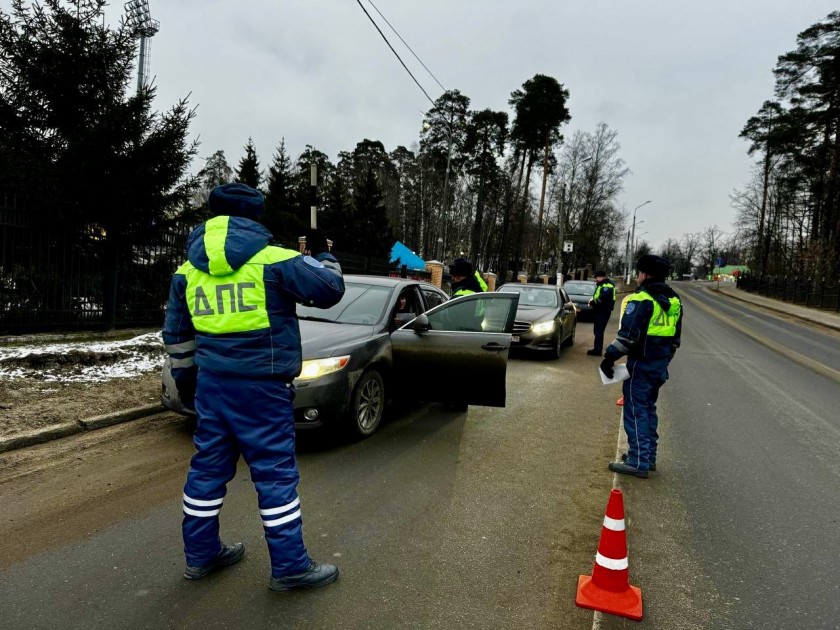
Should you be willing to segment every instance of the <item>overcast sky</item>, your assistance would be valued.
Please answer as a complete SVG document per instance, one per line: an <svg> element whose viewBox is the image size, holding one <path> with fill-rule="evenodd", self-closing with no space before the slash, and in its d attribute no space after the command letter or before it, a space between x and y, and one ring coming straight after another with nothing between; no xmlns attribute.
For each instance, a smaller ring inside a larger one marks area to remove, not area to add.
<svg viewBox="0 0 840 630"><path fill-rule="evenodd" d="M377 6L447 88L457 88L472 99L472 108L507 109L508 94L537 72L554 76L570 90L571 121L564 131L593 130L601 120L619 132L622 156L631 170L619 203L630 210L649 199L653 202L638 211L638 231L652 244L715 224L732 231L731 191L746 182L752 164L737 133L773 91L772 71L778 56L794 48L797 34L838 7L829 0L537 0L526 2L510 0L373 0ZM221 148L234 166L249 136L253 137L264 168L282 135L293 158L311 143L334 159L339 150L352 149L361 138L380 139L388 150L415 142L428 102L386 46L354 0L149 0L152 16L160 22L160 31L152 41L151 73L158 88L158 106L163 109L189 93L199 112L192 128L201 141L202 158ZM383 23L381 27L434 99L441 92ZM109 21L116 22L121 6L117 3L109 9Z"/></svg>

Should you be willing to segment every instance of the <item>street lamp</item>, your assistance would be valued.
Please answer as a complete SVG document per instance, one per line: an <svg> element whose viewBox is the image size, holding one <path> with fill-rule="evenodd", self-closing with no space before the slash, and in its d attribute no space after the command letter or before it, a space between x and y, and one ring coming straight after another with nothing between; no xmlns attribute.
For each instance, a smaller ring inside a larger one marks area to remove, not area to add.
<svg viewBox="0 0 840 630"><path fill-rule="evenodd" d="M636 210L650 203L653 200L648 200L633 209L633 223L631 236L629 244L633 245L635 242ZM631 273L631 263L630 258L633 253L628 249L626 256L626 269L625 284L629 284Z"/></svg>
<svg viewBox="0 0 840 630"><path fill-rule="evenodd" d="M562 286L563 282L563 277L562 256L564 244L564 233L566 213L565 188L565 180L562 186L559 213L558 245L557 250L557 269L556 282L557 286ZM592 160L594 156L585 156L581 160L573 162L572 169L569 196L571 197L577 165L586 163Z"/></svg>
<svg viewBox="0 0 840 630"><path fill-rule="evenodd" d="M648 230L637 235L633 243L633 246L632 255L635 256L637 249L638 245L638 241L640 237L650 233ZM641 221L638 223L642 223Z"/></svg>

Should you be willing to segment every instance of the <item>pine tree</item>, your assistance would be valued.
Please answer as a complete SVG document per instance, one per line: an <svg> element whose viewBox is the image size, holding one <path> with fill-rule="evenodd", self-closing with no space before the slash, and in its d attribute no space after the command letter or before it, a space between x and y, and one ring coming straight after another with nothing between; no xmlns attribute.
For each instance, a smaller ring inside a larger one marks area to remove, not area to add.
<svg viewBox="0 0 840 630"><path fill-rule="evenodd" d="M375 257L386 257L394 241L392 232L388 224L382 193L373 167L368 166L358 182L353 198L354 207L353 218L354 231L352 236L352 240L357 252L362 252Z"/></svg>
<svg viewBox="0 0 840 630"><path fill-rule="evenodd" d="M43 0L39 4L13 0L10 14L0 11L0 95L0 185L28 197L27 209L37 213L41 222L62 229L63 238L85 239L85 234L105 235L81 246L99 251L106 272L103 289L105 321L113 326L117 304L116 275L129 244L135 244L163 230L167 221L184 206L190 191L187 171L196 147L188 141L189 125L195 113L183 99L163 114L152 109L156 89L147 86L135 93L132 80L137 40L130 26L124 23L112 30L104 21L105 0Z"/></svg>
<svg viewBox="0 0 840 630"><path fill-rule="evenodd" d="M262 181L262 176L255 146L250 136L248 142L244 148L246 152L244 156L240 160L236 174L236 180L258 190Z"/></svg>
<svg viewBox="0 0 840 630"><path fill-rule="evenodd" d="M278 242L288 247L296 247L298 236L302 235L305 227L296 214L294 201L292 164L285 147L285 140L281 139L269 168L266 185L266 204L263 223L274 235Z"/></svg>

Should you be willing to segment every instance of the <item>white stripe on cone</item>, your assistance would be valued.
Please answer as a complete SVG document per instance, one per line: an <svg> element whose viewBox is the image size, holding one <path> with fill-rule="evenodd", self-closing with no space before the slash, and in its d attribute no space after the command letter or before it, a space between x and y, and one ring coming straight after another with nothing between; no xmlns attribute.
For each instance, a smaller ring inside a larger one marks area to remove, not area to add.
<svg viewBox="0 0 840 630"><path fill-rule="evenodd" d="M599 552L596 552L596 563L602 567L611 570L627 570L629 566L628 558L616 559L609 558L600 554Z"/></svg>
<svg viewBox="0 0 840 630"><path fill-rule="evenodd" d="M624 519L613 519L605 515L604 522L604 527L612 531L625 531L625 523Z"/></svg>

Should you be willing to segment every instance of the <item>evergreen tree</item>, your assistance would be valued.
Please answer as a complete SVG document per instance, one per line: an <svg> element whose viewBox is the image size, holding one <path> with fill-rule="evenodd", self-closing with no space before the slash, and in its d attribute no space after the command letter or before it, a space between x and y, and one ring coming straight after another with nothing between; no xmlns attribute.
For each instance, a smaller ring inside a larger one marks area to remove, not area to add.
<svg viewBox="0 0 840 630"><path fill-rule="evenodd" d="M185 177L196 147L187 141L189 123L195 114L183 100L163 115L152 110L155 88L145 88L137 94L131 87L136 40L127 24L113 30L103 24L104 0L49 0L28 6L21 0L13 0L10 14L0 11L0 56L4 72L0 73L0 184L31 197L30 207L40 212L45 220L71 227L97 222L113 240L130 229L147 228L178 206L188 192Z"/></svg>
<svg viewBox="0 0 840 630"><path fill-rule="evenodd" d="M469 258L476 264L480 253L485 208L489 190L499 182L500 171L497 160L502 157L506 145L508 132L508 115L504 112L495 112L489 109L485 109L470 116L466 137L465 150L468 156L468 171L472 175L476 194L476 210L471 234Z"/></svg>
<svg viewBox="0 0 840 630"><path fill-rule="evenodd" d="M188 141L189 124L195 114L184 99L163 114L152 110L155 88L146 86L136 93L131 82L137 42L135 34L126 23L113 30L104 23L105 0L46 0L36 3L12 0L10 13L0 12L0 185L28 197L27 209L37 213L42 222L63 228L64 239L80 233L104 235L84 245L100 251L106 274L104 293L105 321L113 324L116 304L116 273L128 245L156 234L189 197L188 168L196 147Z"/></svg>
<svg viewBox="0 0 840 630"><path fill-rule="evenodd" d="M265 207L264 224L274 235L278 242L287 247L295 248L297 244L297 238L305 231L305 225L296 214L293 193L293 178L292 165L285 146L285 140L281 139L268 171Z"/></svg>
<svg viewBox="0 0 840 630"><path fill-rule="evenodd" d="M511 131L511 138L520 148L525 174L521 210L518 214L513 242L515 249L514 261L518 263L524 254L528 203L530 199L530 178L533 165L542 152L544 180L549 172L551 149L562 140L559 130L562 125L571 119L566 103L569 97L569 91L553 77L537 74L512 93L509 102L516 112ZM542 218L542 205L541 203L539 224Z"/></svg>
<svg viewBox="0 0 840 630"><path fill-rule="evenodd" d="M253 188L259 189L261 184L262 176L256 150L252 138L249 137L248 143L244 148L246 152L244 156L240 160L236 174L236 180Z"/></svg>
<svg viewBox="0 0 840 630"><path fill-rule="evenodd" d="M392 232L388 224L381 190L373 166L368 166L358 182L353 197L354 210L353 215L354 232L351 238L356 252L363 252L368 255L378 257L386 257L394 241Z"/></svg>
<svg viewBox="0 0 840 630"><path fill-rule="evenodd" d="M192 195L190 211L185 218L190 221L197 222L209 219L209 209L207 203L210 192L217 186L229 183L233 180L233 171L228 164L223 150L218 150L204 160L205 164L196 177Z"/></svg>

